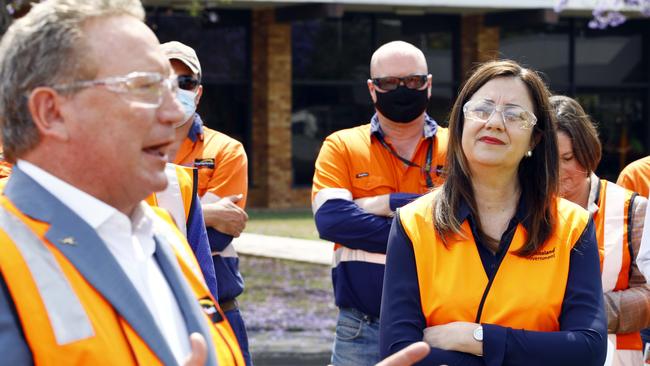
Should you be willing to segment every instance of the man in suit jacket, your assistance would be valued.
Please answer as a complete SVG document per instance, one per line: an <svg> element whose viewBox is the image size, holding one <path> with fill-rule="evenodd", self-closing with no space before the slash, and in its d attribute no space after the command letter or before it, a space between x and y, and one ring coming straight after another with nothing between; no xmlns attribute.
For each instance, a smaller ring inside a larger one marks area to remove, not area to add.
<svg viewBox="0 0 650 366"><path fill-rule="evenodd" d="M230 337L217 329L217 324L227 324L221 310L215 305L197 269L196 262L168 216L158 213L141 201L152 192L164 189L168 183L164 172L168 151L174 139L174 126L184 115L174 96L177 83L152 31L143 23L144 11L138 0L52 0L34 5L27 15L13 23L0 43L0 114L5 158L16 166L0 200L0 355L3 364L205 364L238 365L244 363L229 326L223 327Z"/></svg>

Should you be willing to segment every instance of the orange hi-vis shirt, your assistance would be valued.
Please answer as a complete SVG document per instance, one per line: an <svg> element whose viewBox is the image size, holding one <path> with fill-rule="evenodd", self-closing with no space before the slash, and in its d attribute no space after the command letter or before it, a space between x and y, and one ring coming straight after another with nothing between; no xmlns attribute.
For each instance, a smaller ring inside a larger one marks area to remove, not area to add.
<svg viewBox="0 0 650 366"><path fill-rule="evenodd" d="M35 364L44 365L90 364L95 365L160 365L168 363L159 358L159 350L151 347L151 335L145 327L141 332L127 320L123 314L130 309L113 308L113 300L90 283L79 268L79 263L72 260L63 250L88 243L77 243L74 237L67 237L51 243L52 234L48 223L35 220L19 211L4 195L0 199L0 213L2 225L0 232L0 269L12 299ZM163 221L155 223L159 228L157 232L168 240L182 273L182 278L186 280L193 299L203 310L197 320L204 321L210 336L205 340L215 351L219 365L245 365L235 337L223 313L209 293L200 276L198 266L189 247L182 234L173 226L171 217L161 209L153 208Z"/></svg>
<svg viewBox="0 0 650 366"><path fill-rule="evenodd" d="M427 326L441 325L456 321L462 321L495 324L516 329L543 331L556 331L560 329L559 322L568 278L571 252L587 226L589 219L588 212L567 200L557 199L557 223L551 236L537 253L529 257L521 257L513 254L525 244L526 231L522 224L518 224L509 248L499 267L498 271L490 285L474 240L469 223L466 219L461 226L462 234L450 234L446 247L433 226L432 199L434 192L400 209L399 218L406 234L413 245L422 310Z"/></svg>
<svg viewBox="0 0 650 366"><path fill-rule="evenodd" d="M375 196L397 192L425 193L430 189L427 185L425 175L420 168L407 166L382 145L375 136L371 134L370 123L353 128L339 131L327 137L324 142L317 160L312 192L312 202L317 201L318 195L322 190L333 188L338 189L344 189L350 192L352 199ZM421 138L415 149L412 161L420 166L424 167L429 143L433 142L431 169L431 176L436 187L443 183L442 169L445 163L448 137L448 132L446 128L438 127L435 138L431 139ZM390 140L385 141L390 145Z"/></svg>
<svg viewBox="0 0 650 366"><path fill-rule="evenodd" d="M242 144L238 141L222 133L203 126L203 133L195 135L195 142L189 136L184 139L174 160L175 164L196 168L198 172L198 194L206 204L204 197L207 193L211 193L221 198L232 195L243 194L243 199L235 203L242 208L245 208L248 189L248 160Z"/></svg>
<svg viewBox="0 0 650 366"><path fill-rule="evenodd" d="M621 172L616 182L617 185L638 193L642 196L648 198L650 197L650 155L641 159L635 161L626 166Z"/></svg>
<svg viewBox="0 0 650 366"><path fill-rule="evenodd" d="M443 171L446 160L448 130L437 125L433 120L426 117L423 134L416 146L409 166L394 154L388 138L383 138L384 142L376 135L380 132L378 120L374 117L371 123L336 132L326 138L321 148L316 164L312 190L312 208L319 233L322 238L335 242L333 257L332 275L336 305L341 308L352 308L374 317L379 318L387 239L390 228L390 218L368 214L353 203L354 199L395 193L417 195L426 193L434 186L440 186L444 181ZM425 164L430 151L430 165Z"/></svg>

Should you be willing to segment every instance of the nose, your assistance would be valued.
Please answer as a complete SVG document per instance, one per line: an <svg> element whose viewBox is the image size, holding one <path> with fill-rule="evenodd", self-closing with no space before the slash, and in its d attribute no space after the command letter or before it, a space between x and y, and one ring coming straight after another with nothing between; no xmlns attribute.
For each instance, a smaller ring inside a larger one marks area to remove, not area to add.
<svg viewBox="0 0 650 366"><path fill-rule="evenodd" d="M490 116L485 123L485 127L488 129L493 129L504 130L505 128L505 121L502 112L495 108Z"/></svg>

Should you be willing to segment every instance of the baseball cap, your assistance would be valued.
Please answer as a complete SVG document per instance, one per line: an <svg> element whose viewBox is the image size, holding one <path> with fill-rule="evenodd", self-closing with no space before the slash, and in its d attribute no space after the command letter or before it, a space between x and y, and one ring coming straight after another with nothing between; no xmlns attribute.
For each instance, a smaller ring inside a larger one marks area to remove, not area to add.
<svg viewBox="0 0 650 366"><path fill-rule="evenodd" d="M194 73L201 77L201 66L195 51L190 47L180 42L176 41L172 41L161 44L161 48L168 59L176 59L180 61L184 64Z"/></svg>

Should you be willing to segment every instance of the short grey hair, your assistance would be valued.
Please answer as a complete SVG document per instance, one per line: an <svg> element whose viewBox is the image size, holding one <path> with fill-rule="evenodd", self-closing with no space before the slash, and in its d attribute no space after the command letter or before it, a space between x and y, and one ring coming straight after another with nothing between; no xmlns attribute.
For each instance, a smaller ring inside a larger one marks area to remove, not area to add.
<svg viewBox="0 0 650 366"><path fill-rule="evenodd" d="M0 124L5 158L12 162L34 148L40 141L40 137L29 112L28 103L29 93L35 88L41 86L50 86L60 83L93 78L97 75L97 65L86 56L89 50L83 29L84 25L92 19L126 15L144 21L145 12L139 0L49 0L34 5L30 11L11 25L0 42Z"/></svg>

